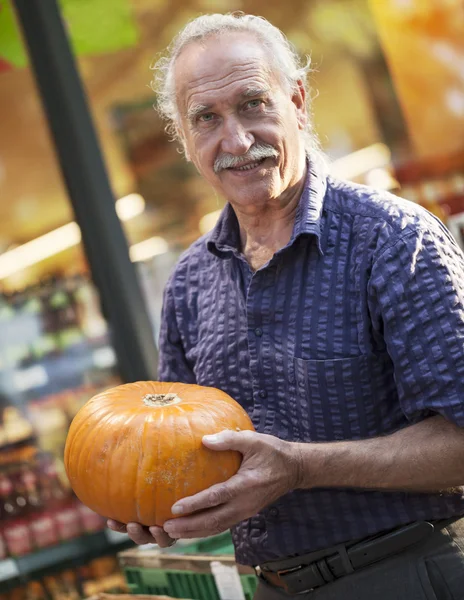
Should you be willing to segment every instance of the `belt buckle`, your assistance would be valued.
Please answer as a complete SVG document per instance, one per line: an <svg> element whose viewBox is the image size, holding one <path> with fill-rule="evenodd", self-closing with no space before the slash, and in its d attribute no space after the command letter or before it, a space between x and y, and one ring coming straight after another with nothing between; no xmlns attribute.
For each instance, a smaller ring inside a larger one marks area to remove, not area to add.
<svg viewBox="0 0 464 600"><path fill-rule="evenodd" d="M265 573L268 572L272 573L278 576L282 581L284 591L290 592L288 587L285 581L285 577L281 577L286 574L296 572L302 569L308 565L298 565L298 566L286 569L282 569L274 572L263 569L257 564L254 568L255 573L258 578L264 578L266 581ZM293 595L300 595L309 593L314 591L317 588L308 588L299 592L292 592Z"/></svg>
<svg viewBox="0 0 464 600"><path fill-rule="evenodd" d="M275 573L282 579L284 586L285 591L290 592L284 578L281 577L284 575L302 570L302 569L308 565L296 565L298 566L286 569L279 570ZM314 591L316 588L308 588L297 593L292 592L293 595L300 595L309 593Z"/></svg>
<svg viewBox="0 0 464 600"><path fill-rule="evenodd" d="M279 577L282 575L289 573L298 571L302 569L303 567L303 565L297 565L296 567L292 567L287 569L284 569L276 571L276 573Z"/></svg>

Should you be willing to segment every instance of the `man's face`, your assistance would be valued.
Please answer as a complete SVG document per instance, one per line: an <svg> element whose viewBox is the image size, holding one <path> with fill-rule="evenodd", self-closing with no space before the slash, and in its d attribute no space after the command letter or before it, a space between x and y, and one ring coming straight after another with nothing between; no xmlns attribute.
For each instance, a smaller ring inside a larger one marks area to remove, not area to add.
<svg viewBox="0 0 464 600"><path fill-rule="evenodd" d="M244 209L258 208L273 199L281 196L301 179L305 161L301 132L306 122L304 90L291 91L283 80L283 76L273 70L266 50L254 36L242 32L226 34L188 45L177 59L175 66L175 78L176 98L180 115L180 130L188 155L203 177L211 183L216 191L232 203Z"/></svg>

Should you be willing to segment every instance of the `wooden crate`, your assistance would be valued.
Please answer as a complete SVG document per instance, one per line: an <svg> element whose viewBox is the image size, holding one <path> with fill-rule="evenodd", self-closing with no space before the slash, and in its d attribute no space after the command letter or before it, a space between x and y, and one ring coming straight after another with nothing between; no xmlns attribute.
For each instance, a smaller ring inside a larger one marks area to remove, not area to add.
<svg viewBox="0 0 464 600"><path fill-rule="evenodd" d="M149 550L141 551L136 549L122 552L118 554L119 563L122 568L129 567L134 567L152 569L171 569L191 571L202 573L211 573L210 562L218 561L226 565L235 565L240 575L255 575L254 571L251 567L237 564L233 555L189 555L161 553L156 550Z"/></svg>
<svg viewBox="0 0 464 600"><path fill-rule="evenodd" d="M178 600L167 596L143 595L121 594L114 594L100 593L90 597L86 600Z"/></svg>

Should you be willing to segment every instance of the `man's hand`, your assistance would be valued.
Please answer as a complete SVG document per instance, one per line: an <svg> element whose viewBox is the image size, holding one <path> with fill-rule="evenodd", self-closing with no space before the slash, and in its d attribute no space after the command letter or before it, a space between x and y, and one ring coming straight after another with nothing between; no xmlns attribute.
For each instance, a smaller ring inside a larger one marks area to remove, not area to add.
<svg viewBox="0 0 464 600"><path fill-rule="evenodd" d="M164 548L172 546L176 540L172 538L160 527L154 526L150 527L146 527L136 523L130 523L126 525L114 520L108 520L107 523L108 527L114 531L122 533L127 533L132 540L139 545L154 543Z"/></svg>
<svg viewBox="0 0 464 600"><path fill-rule="evenodd" d="M203 442L208 448L219 451L234 450L243 454L243 460L238 473L225 482L211 487L193 496L182 499L174 505L172 511L175 515L193 513L188 516L167 521L162 529L172 538L198 538L211 536L224 531L241 521L255 515L266 506L271 504L286 493L296 488L299 480L300 461L297 444L292 444L272 436L249 431L236 432L227 430L212 436L204 436Z"/></svg>

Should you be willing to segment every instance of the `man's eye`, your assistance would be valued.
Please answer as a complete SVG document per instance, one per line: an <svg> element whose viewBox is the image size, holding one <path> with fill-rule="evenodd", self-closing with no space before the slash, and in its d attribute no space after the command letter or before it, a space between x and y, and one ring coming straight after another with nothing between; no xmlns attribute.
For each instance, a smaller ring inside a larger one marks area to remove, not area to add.
<svg viewBox="0 0 464 600"><path fill-rule="evenodd" d="M262 100L258 99L254 99L247 102L246 106L249 108L254 109L252 108L257 108L262 104Z"/></svg>
<svg viewBox="0 0 464 600"><path fill-rule="evenodd" d="M214 117L213 113L204 113L198 117L198 120L201 122L208 122L212 121Z"/></svg>

